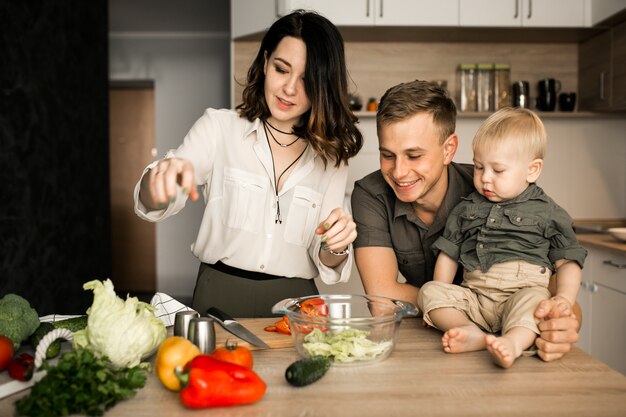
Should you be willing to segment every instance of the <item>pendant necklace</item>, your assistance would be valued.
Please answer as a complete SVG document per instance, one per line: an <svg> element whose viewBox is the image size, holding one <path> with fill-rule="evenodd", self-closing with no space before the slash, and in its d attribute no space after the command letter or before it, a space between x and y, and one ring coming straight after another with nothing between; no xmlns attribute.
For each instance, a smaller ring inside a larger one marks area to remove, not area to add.
<svg viewBox="0 0 626 417"><path fill-rule="evenodd" d="M284 170L276 179L276 171L273 154L269 140L268 135L268 131L267 127L264 121L264 129L266 133L266 138L269 147L272 160L272 164L274 179L274 186L276 201L276 210L275 224L282 224L282 220L280 210L279 198L278 189L278 184L283 175L302 157L308 147L308 142L300 155ZM288 145L283 145L276 141L275 137L274 139L277 143L283 147L287 147Z"/></svg>
<svg viewBox="0 0 626 417"><path fill-rule="evenodd" d="M300 138L301 137L296 137L296 139L290 143L286 144L284 144L278 141L273 134L267 127L269 125L270 127L278 132L288 135L294 135L293 133L289 133L278 129L265 120L263 121L266 134L269 130L269 133L274 141L276 143L280 146L284 148L288 147L296 143Z"/></svg>

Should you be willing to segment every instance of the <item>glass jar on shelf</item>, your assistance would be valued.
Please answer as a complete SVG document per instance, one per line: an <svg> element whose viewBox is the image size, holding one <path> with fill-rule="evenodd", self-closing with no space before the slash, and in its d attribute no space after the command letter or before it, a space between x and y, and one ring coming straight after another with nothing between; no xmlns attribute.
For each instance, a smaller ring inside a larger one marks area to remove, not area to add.
<svg viewBox="0 0 626 417"><path fill-rule="evenodd" d="M462 112L473 112L477 111L477 83L476 74L477 68L476 64L460 64L457 71L457 100L458 110Z"/></svg>
<svg viewBox="0 0 626 417"><path fill-rule="evenodd" d="M510 64L498 64L497 62L494 66L494 110L498 110L505 107L512 105L511 94Z"/></svg>
<svg viewBox="0 0 626 417"><path fill-rule="evenodd" d="M490 112L494 110L494 64L486 64L482 63L477 65L477 112Z"/></svg>

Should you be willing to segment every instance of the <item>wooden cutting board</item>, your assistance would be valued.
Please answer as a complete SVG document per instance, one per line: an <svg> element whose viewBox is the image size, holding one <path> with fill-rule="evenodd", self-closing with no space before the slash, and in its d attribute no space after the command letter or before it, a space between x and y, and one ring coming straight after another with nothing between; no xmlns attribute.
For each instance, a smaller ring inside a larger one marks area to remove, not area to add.
<svg viewBox="0 0 626 417"><path fill-rule="evenodd" d="M268 332L263 329L271 325L280 320L280 316L275 318L264 318L242 319L237 319L238 322L260 338L272 348L285 348L293 346L292 336L276 332ZM223 346L228 338L237 342L239 346L244 346L252 350L256 350L261 348L252 345L225 330L216 322L215 324L216 342L216 347Z"/></svg>

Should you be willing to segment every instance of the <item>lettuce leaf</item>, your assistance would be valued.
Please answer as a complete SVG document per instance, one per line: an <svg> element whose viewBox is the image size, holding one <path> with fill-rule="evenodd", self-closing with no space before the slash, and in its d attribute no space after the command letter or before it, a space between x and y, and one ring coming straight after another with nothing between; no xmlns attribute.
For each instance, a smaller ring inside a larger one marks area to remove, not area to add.
<svg viewBox="0 0 626 417"><path fill-rule="evenodd" d="M88 323L86 328L74 334L73 343L75 348L85 348L100 356L106 356L116 368L124 368L137 366L143 358L150 356L166 338L167 332L163 322L154 315L155 309L150 305L140 301L135 297L129 297L124 301L116 295L111 281L108 279L103 282L96 280L88 282L83 285L84 290L93 290L94 294L93 303L87 311Z"/></svg>
<svg viewBox="0 0 626 417"><path fill-rule="evenodd" d="M314 356L319 355L327 357L332 356L335 362L347 363L358 361L371 360L385 353L392 348L393 344L391 340L385 340L377 342L368 339L370 332L356 329L347 329L337 332L323 332L316 327L313 331L304 337L303 347L309 355Z"/></svg>

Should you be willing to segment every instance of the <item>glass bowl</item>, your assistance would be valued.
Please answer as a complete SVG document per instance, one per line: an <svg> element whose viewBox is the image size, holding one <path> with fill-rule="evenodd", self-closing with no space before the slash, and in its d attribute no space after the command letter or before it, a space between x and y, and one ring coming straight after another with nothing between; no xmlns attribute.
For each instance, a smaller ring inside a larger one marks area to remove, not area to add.
<svg viewBox="0 0 626 417"><path fill-rule="evenodd" d="M389 356L395 347L397 331L403 317L416 316L419 312L413 304L379 296L333 294L284 299L272 307L272 313L286 315L289 320L294 346L301 357L321 355L331 357L334 365L359 365L382 361Z"/></svg>

